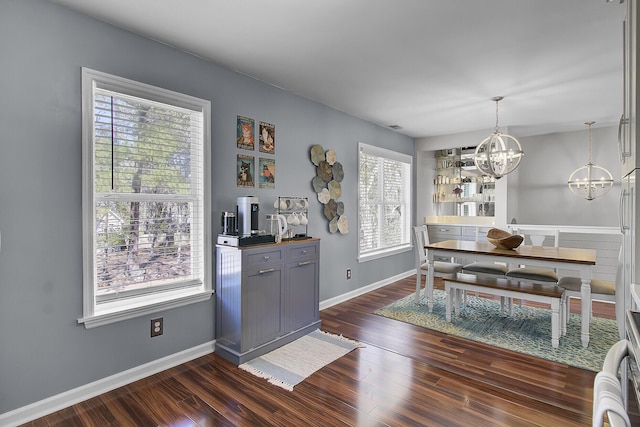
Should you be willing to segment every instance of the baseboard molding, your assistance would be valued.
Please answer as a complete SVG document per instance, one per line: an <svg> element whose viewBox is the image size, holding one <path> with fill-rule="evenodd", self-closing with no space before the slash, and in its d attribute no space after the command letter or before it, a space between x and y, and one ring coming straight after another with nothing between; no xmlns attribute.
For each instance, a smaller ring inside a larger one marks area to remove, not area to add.
<svg viewBox="0 0 640 427"><path fill-rule="evenodd" d="M328 308L356 297L390 284L415 274L415 269L393 276L371 284L340 295L320 302L319 309L321 311Z"/></svg>
<svg viewBox="0 0 640 427"><path fill-rule="evenodd" d="M0 415L0 425L10 427L17 426L28 422L104 393L146 377L197 358L214 352L215 341L211 341L192 348L167 356L79 387L11 411Z"/></svg>

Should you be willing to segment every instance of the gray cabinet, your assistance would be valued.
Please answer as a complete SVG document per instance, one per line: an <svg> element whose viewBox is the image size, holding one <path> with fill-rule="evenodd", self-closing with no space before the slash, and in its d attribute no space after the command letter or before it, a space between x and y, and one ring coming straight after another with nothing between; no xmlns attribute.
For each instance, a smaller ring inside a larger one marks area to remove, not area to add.
<svg viewBox="0 0 640 427"><path fill-rule="evenodd" d="M216 304L216 352L237 365L266 353L320 327L319 312L319 239L310 239L302 241L240 248L217 245Z"/></svg>

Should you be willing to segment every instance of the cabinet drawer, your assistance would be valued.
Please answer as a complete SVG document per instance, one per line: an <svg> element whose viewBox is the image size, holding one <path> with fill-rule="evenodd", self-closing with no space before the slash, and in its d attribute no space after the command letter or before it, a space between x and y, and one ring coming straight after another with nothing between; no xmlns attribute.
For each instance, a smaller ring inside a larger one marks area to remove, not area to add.
<svg viewBox="0 0 640 427"><path fill-rule="evenodd" d="M461 240L462 233L461 226L441 225L429 225L428 230L430 242L434 243L446 240Z"/></svg>
<svg viewBox="0 0 640 427"><path fill-rule="evenodd" d="M473 241L477 240L476 239L476 229L478 229L474 226L463 226L462 229L462 240Z"/></svg>
<svg viewBox="0 0 640 427"><path fill-rule="evenodd" d="M260 268L264 266L274 264L281 263L283 260L283 254L281 248L271 249L251 251L247 252L244 267L247 269L251 269Z"/></svg>
<svg viewBox="0 0 640 427"><path fill-rule="evenodd" d="M306 245L304 244L297 244L293 247L287 249L287 260L288 262L301 260L305 259L314 258L318 256L318 251L319 245L315 242Z"/></svg>

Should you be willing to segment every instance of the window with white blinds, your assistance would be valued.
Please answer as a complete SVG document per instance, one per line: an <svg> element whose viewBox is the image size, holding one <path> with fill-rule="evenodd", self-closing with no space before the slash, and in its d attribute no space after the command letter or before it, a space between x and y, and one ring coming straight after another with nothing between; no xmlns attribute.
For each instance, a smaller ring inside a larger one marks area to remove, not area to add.
<svg viewBox="0 0 640 427"><path fill-rule="evenodd" d="M166 308L168 302L211 291L211 247L206 242L209 229L209 164L208 160L210 102L87 69L83 69L84 182L85 250L85 319L133 308L139 313L141 306L160 305Z"/></svg>
<svg viewBox="0 0 640 427"><path fill-rule="evenodd" d="M358 177L359 187L359 256L361 261L387 255L405 250L411 246L410 230L411 224L411 174L412 160L411 156L365 144L359 143L359 173Z"/></svg>

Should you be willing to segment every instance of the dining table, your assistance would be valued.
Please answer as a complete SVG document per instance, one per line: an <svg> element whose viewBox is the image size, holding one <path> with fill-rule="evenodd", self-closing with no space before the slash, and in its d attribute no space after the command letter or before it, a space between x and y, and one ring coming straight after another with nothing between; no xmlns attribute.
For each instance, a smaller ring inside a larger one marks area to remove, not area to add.
<svg viewBox="0 0 640 427"><path fill-rule="evenodd" d="M433 311L434 260L439 257L469 259L481 262L492 262L505 263L510 269L522 264L529 266L557 269L568 269L574 271L579 271L581 282L581 297L583 302L581 306L581 342L583 347L588 347L590 337L589 328L591 314L590 305L585 302L590 301L592 272L596 262L596 250L591 249L545 246L521 245L514 249L505 249L499 248L487 241L446 240L425 245L427 252L427 261L429 265L425 287L427 303L429 312ZM416 287L415 302L419 302L420 283Z"/></svg>

